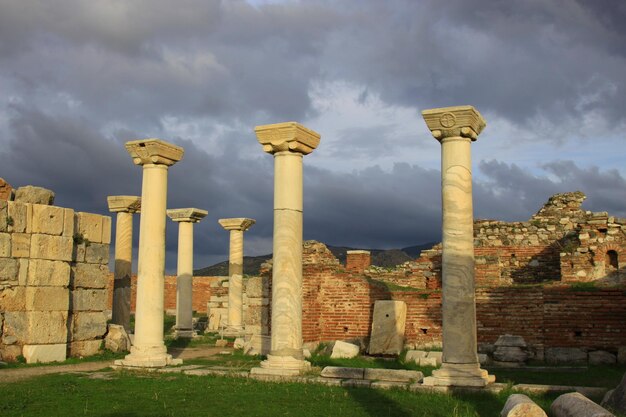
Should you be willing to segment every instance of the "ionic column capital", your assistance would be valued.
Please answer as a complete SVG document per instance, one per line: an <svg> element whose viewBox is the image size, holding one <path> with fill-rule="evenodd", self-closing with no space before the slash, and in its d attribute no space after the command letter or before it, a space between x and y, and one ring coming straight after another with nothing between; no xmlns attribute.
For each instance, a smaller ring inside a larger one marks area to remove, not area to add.
<svg viewBox="0 0 626 417"><path fill-rule="evenodd" d="M135 213L140 212L141 206L141 197L136 196L117 195L119 196L107 196L108 207L111 212L120 212Z"/></svg>
<svg viewBox="0 0 626 417"><path fill-rule="evenodd" d="M287 122L283 123L264 125L258 126L254 128L258 140L263 146L263 150L268 153L273 154L284 151L294 152L306 155L312 152L318 145L320 141L320 134L303 126L296 122Z"/></svg>
<svg viewBox="0 0 626 417"><path fill-rule="evenodd" d="M486 125L484 118L473 106L466 105L464 106L459 106L430 109L422 111L422 115L428 127L435 139L441 142L443 139L457 137L466 138L475 141Z"/></svg>
<svg viewBox="0 0 626 417"><path fill-rule="evenodd" d="M126 149L133 159L133 162L137 165L142 165L151 164L171 166L182 159L184 152L183 148L164 141L159 139L142 139L140 140L130 141L125 144Z"/></svg>
<svg viewBox="0 0 626 417"><path fill-rule="evenodd" d="M197 223L207 215L208 211L200 209L194 208L182 208L180 209L168 209L166 213L171 220L175 222L182 222Z"/></svg>
<svg viewBox="0 0 626 417"><path fill-rule="evenodd" d="M249 218L226 218L224 219L219 219L218 222L223 228L230 231L235 230L240 231L244 231L248 230L251 226L255 224L256 220Z"/></svg>

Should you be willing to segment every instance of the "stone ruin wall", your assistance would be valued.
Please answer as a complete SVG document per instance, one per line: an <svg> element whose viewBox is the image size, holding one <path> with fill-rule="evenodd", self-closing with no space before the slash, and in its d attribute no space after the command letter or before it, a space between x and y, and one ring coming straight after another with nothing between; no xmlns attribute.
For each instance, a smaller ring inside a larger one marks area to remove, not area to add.
<svg viewBox="0 0 626 417"><path fill-rule="evenodd" d="M87 356L95 354L99 349L106 331L107 289L111 221L110 217L80 212L52 205L54 194L46 190L34 187L39 194L48 195L42 200L30 198L27 193L20 195L21 188L15 193L2 181L3 185L0 189L8 200L0 199L0 357L6 361L15 361L22 355L28 362L63 360L68 356Z"/></svg>
<svg viewBox="0 0 626 417"><path fill-rule="evenodd" d="M493 344L500 335L509 333L523 336L540 359L546 350L564 347L607 350L614 353L626 343L626 294L623 277L626 242L625 221L605 214L583 211L580 206L585 197L581 192L554 195L528 222L477 221L475 229L477 326L479 343ZM418 259L391 269L367 266L361 256L344 267L322 243L305 241L303 258L304 290L303 338L307 342L359 339L367 338L371 329L374 301L379 300L400 300L407 304L406 340L409 345L432 346L441 344L441 249L439 244L423 252ZM266 269L264 276L245 279L252 284L254 297L245 296L245 322L263 334L269 334L270 300L269 273ZM202 290L208 298L198 299L194 289L194 306L202 307L208 302L210 312L217 311L224 315L227 310L227 277L211 278L210 291ZM611 269L606 253L611 250L616 251L618 267ZM578 283L591 280L608 286L581 287ZM205 278L196 278L194 286L206 287Z"/></svg>

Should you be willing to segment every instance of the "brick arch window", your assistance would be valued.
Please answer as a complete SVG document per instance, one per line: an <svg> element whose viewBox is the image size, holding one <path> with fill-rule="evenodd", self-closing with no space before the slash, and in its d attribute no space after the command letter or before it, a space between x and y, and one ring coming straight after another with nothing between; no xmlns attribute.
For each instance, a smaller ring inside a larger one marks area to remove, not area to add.
<svg viewBox="0 0 626 417"><path fill-rule="evenodd" d="M605 269L606 273L610 273L618 270L619 266L618 254L617 251L613 250L609 250L606 252L605 259Z"/></svg>

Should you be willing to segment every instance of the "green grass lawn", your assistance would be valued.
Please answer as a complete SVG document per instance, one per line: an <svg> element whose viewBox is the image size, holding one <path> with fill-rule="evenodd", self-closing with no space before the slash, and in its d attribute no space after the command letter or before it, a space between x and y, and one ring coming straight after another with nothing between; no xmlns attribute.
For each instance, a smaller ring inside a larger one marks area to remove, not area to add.
<svg viewBox="0 0 626 417"><path fill-rule="evenodd" d="M360 388L327 387L322 385L289 383L266 383L248 379L210 376L190 376L175 374L135 374L119 372L112 374L112 379L94 379L86 376L66 375L49 375L9 384L0 384L0 413L3 417L16 416L89 416L112 417L167 416L299 416L393 416L397 417L420 416L436 417L495 416L499 414L510 391L494 395L485 393L451 395L415 393L398 390L385 391ZM534 396L535 400L546 408L556 396Z"/></svg>
<svg viewBox="0 0 626 417"><path fill-rule="evenodd" d="M607 365L603 366L591 366L587 368L569 370L566 368L540 368L535 370L531 367L517 370L490 368L488 373L495 374L498 382L512 382L518 384L522 383L529 384L540 384L577 386L600 387L613 388L617 386L626 372L626 365Z"/></svg>

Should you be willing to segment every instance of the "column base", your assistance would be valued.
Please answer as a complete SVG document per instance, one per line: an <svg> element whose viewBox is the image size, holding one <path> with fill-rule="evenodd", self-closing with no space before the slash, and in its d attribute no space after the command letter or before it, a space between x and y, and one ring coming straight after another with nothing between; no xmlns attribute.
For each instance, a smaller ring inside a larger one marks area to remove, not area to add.
<svg viewBox="0 0 626 417"><path fill-rule="evenodd" d="M197 336L197 332L193 330L185 329L175 329L174 332L174 336L177 338L188 338L190 339Z"/></svg>
<svg viewBox="0 0 626 417"><path fill-rule="evenodd" d="M489 384L495 382L495 375L489 375L487 371L480 368L480 364L463 364L443 363L441 368L433 371L432 376L423 378L423 385L428 386L450 386L473 387L484 387Z"/></svg>
<svg viewBox="0 0 626 417"><path fill-rule="evenodd" d="M131 353L123 359L117 360L113 363L115 368L159 368L174 365L179 365L183 363L182 359L174 359L171 355L167 353L165 346L143 347L131 346Z"/></svg>
<svg viewBox="0 0 626 417"><path fill-rule="evenodd" d="M250 373L256 375L279 376L296 376L311 369L311 364L307 361L295 358L291 356L279 356L269 354L271 355L267 355L267 360L261 362L260 368L253 368Z"/></svg>
<svg viewBox="0 0 626 417"><path fill-rule="evenodd" d="M220 332L221 335L229 337L244 337L245 335L245 331L243 327L227 327Z"/></svg>

